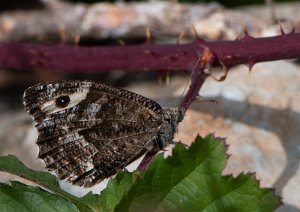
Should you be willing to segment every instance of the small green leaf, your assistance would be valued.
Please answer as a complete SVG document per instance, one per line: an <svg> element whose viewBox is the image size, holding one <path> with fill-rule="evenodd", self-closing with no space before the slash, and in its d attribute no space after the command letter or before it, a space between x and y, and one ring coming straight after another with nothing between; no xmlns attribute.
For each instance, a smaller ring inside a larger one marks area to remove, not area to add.
<svg viewBox="0 0 300 212"><path fill-rule="evenodd" d="M11 185L0 183L0 211L5 212L10 212L29 211L33 212L50 211L78 211L76 207L71 203L57 195L53 194L42 189L37 187L28 186L18 182L12 182Z"/></svg>
<svg viewBox="0 0 300 212"><path fill-rule="evenodd" d="M90 208L93 210L91 211L101 211L101 206L99 202L100 195L98 194L94 194L91 192L88 193L80 198L77 199L82 203L86 205Z"/></svg>
<svg viewBox="0 0 300 212"><path fill-rule="evenodd" d="M27 179L56 194L73 204L81 211L98 211L100 207L98 204L99 195L88 194L81 198L76 197L60 189L57 179L55 176L47 172L37 171L32 170L28 168L14 156L11 155L7 156L0 156L0 171L4 171L21 177Z"/></svg>
<svg viewBox="0 0 300 212"><path fill-rule="evenodd" d="M58 182L55 176L47 172L37 171L32 170L28 168L20 161L19 161L17 157L12 155L7 155L9 156L0 156L0 171L2 171L10 173L30 180L41 185L46 187L51 190L55 191L56 190L60 190L58 183Z"/></svg>
<svg viewBox="0 0 300 212"><path fill-rule="evenodd" d="M100 200L100 204L102 208L102 211L108 212L113 211L115 207L120 201L124 195L130 188L135 181L138 176L138 175L127 172L123 171L125 172L118 172L118 173L115 178L111 179L108 184L106 189L101 192Z"/></svg>
<svg viewBox="0 0 300 212"><path fill-rule="evenodd" d="M227 157L225 153L226 147L225 142L216 140L213 136L207 136L205 139L198 137L188 150L181 145L176 145L172 152L172 156L164 160L161 154L155 157L147 170L136 180L129 190L124 195L114 211L217 211L272 211L280 205L280 199L269 189L261 189L257 180L250 174L242 174L235 178L231 176L222 176L221 173L226 163Z"/></svg>

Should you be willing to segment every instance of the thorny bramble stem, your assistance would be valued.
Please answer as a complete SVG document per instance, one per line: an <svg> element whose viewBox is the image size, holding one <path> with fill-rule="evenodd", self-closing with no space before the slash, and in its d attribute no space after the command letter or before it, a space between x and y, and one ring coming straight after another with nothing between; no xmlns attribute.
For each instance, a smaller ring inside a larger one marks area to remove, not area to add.
<svg viewBox="0 0 300 212"><path fill-rule="evenodd" d="M0 67L6 68L25 69L49 69L60 70L66 72L88 72L120 70L129 71L168 70L191 70L205 47L209 48L214 55L213 65L220 65L221 61L227 68L239 64L248 64L251 68L256 62L270 61L284 59L300 58L300 33L283 34L279 36L264 38L253 38L246 33L244 39L233 41L207 42L198 39L191 43L185 44L149 44L128 46L102 47L93 47L71 46L61 45L53 46L38 44L12 43L0 43Z"/></svg>

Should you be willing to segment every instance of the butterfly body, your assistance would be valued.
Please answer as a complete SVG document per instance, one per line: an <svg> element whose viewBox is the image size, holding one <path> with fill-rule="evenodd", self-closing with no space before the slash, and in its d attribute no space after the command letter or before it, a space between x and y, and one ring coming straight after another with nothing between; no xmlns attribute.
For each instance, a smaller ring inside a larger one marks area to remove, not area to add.
<svg viewBox="0 0 300 212"><path fill-rule="evenodd" d="M89 187L112 175L149 151L157 152L171 142L178 123L183 117L183 110L178 108L163 108L155 102L142 96L128 91L89 81L55 81L30 87L24 93L24 102L25 108L32 116L36 123L36 127L39 134L37 142L39 149L39 158L44 160L48 169L55 172L59 177L79 186Z"/></svg>

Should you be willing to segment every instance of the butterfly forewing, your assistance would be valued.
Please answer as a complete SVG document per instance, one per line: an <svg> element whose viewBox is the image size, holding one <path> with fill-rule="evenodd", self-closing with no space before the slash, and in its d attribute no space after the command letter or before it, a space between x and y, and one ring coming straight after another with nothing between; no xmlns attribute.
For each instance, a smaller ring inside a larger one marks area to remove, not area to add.
<svg viewBox="0 0 300 212"><path fill-rule="evenodd" d="M40 149L39 157L45 160L47 168L55 172L60 178L82 186L88 187L112 175L146 152L157 148L158 132L162 124L163 116L161 107L155 102L139 95L120 89L97 83L86 81L61 81L35 85L27 89L24 94L24 102L26 110L31 114L36 122L36 126L39 132L38 143Z"/></svg>

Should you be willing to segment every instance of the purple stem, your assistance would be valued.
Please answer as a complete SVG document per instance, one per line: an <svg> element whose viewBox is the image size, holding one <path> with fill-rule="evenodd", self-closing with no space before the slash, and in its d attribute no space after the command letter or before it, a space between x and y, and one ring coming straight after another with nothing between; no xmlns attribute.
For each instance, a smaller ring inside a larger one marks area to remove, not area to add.
<svg viewBox="0 0 300 212"><path fill-rule="evenodd" d="M213 65L218 65L221 60L225 66L230 67L237 64L246 64L251 66L257 62L270 61L284 59L300 58L300 33L290 33L278 36L265 38L256 38L250 37L247 33L244 39L236 41L231 41L209 42L197 40L191 43L185 44L151 44L127 46L105 47L89 47L60 45L54 46L38 44L12 43L0 43L0 66L4 68L27 69L50 69L59 70L67 72L84 72L107 71L117 70L132 71L163 70L191 70L199 57L203 53L204 46L209 48L213 53L216 58L212 62Z"/></svg>
<svg viewBox="0 0 300 212"><path fill-rule="evenodd" d="M212 61L216 60L215 59L213 53L209 50L211 49L206 48L203 52L203 53L195 65L194 69L192 72L191 79L191 83L189 88L186 94L182 100L179 106L185 109L185 111L188 109L192 102L196 100L199 95L199 91L208 75L204 71L207 67L211 65Z"/></svg>

